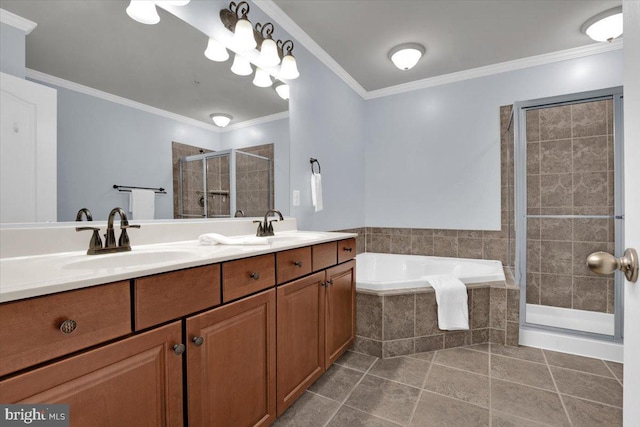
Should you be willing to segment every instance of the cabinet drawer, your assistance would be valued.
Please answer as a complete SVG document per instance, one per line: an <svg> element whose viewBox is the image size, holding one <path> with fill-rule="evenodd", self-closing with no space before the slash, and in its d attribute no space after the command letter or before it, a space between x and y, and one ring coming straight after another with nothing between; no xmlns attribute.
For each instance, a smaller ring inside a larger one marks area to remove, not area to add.
<svg viewBox="0 0 640 427"><path fill-rule="evenodd" d="M8 303L0 304L0 376L91 346L128 334L131 330L129 281L115 283ZM64 322L67 327L66 331L62 332ZM75 322L75 328L69 326L73 323L66 320Z"/></svg>
<svg viewBox="0 0 640 427"><path fill-rule="evenodd" d="M337 242L329 242L322 244L314 245L312 248L312 263L313 271L318 271L332 266L337 263Z"/></svg>
<svg viewBox="0 0 640 427"><path fill-rule="evenodd" d="M341 263L347 261L356 257L356 238L350 238L338 241L338 263Z"/></svg>
<svg viewBox="0 0 640 427"><path fill-rule="evenodd" d="M223 282L223 301L228 302L270 287L275 286L275 263L273 254L268 254L260 256L228 262L224 263L222 267Z"/></svg>
<svg viewBox="0 0 640 427"><path fill-rule="evenodd" d="M276 253L277 279L278 284L284 283L302 276L311 273L312 269L311 260L311 246Z"/></svg>
<svg viewBox="0 0 640 427"><path fill-rule="evenodd" d="M220 268L219 264L203 266L136 279L134 287L135 329L139 330L220 304Z"/></svg>

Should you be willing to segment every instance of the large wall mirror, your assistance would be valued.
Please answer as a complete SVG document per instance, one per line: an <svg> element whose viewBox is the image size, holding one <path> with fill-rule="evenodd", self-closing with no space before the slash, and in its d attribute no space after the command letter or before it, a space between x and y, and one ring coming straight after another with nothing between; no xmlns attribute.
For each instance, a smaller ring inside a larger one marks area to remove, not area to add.
<svg viewBox="0 0 640 427"><path fill-rule="evenodd" d="M232 59L221 63L208 60L204 55L208 36L159 7L160 22L155 25L145 25L134 21L126 15L127 1L110 1L8 0L2 2L2 8L37 23L37 27L26 39L26 63L28 79L56 88L58 92L57 137L58 221L73 221L79 208L89 208L96 220L104 220L113 206L128 208L129 193L114 190L113 185L165 188L166 193L155 196L155 219L176 218L180 201L177 192L176 157L234 150L245 151L263 158L272 143L271 186L270 206L289 214L289 141L288 102L280 98L273 88L259 88L252 84L252 76L240 77L230 71ZM243 197L251 198L251 191L268 186L264 173L237 176L247 193ZM211 188L208 217L224 216L219 210L224 194ZM233 115L231 125L223 130L214 127L209 117L213 112ZM237 161L242 164L253 162L258 157L244 156ZM246 216L258 215L257 209Z"/></svg>

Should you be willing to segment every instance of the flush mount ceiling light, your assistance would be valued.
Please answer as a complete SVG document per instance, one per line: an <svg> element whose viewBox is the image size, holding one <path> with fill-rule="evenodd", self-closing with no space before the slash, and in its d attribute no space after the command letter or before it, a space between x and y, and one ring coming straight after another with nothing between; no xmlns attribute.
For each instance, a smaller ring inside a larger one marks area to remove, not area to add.
<svg viewBox="0 0 640 427"><path fill-rule="evenodd" d="M388 56L397 68L405 71L414 67L423 55L425 52L425 48L421 44L413 43L405 43L407 44L402 44L395 47L389 52Z"/></svg>
<svg viewBox="0 0 640 427"><path fill-rule="evenodd" d="M229 54L226 48L219 42L215 39L210 37L208 41L207 47L204 53L207 58L213 61L220 62L224 62L229 58Z"/></svg>
<svg viewBox="0 0 640 427"><path fill-rule="evenodd" d="M231 115L223 113L214 113L210 115L210 117L216 126L223 128L227 126L233 118Z"/></svg>
<svg viewBox="0 0 640 427"><path fill-rule="evenodd" d="M156 24L161 20L157 12L155 4L153 1L137 0L131 0L130 4L126 9L126 13L133 19L139 23L150 25Z"/></svg>
<svg viewBox="0 0 640 427"><path fill-rule="evenodd" d="M283 82L282 81L278 81L274 84L274 88L278 95L284 100L289 100L290 93L289 86Z"/></svg>
<svg viewBox="0 0 640 427"><path fill-rule="evenodd" d="M582 25L581 30L594 40L601 42L607 41L610 42L623 34L623 24L622 5L603 12L591 18Z"/></svg>

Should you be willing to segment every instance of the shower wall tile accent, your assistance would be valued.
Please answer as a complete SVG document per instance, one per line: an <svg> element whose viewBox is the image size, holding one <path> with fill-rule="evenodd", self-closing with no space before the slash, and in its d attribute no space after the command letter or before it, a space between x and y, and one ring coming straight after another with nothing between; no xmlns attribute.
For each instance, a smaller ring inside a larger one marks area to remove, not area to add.
<svg viewBox="0 0 640 427"><path fill-rule="evenodd" d="M185 214L202 217L203 210L198 201L202 195L202 167L188 167L186 171L185 184L185 194L184 205ZM213 152L210 150L205 150L198 147L183 144L176 142L172 142L173 199L173 206L174 218L180 218L179 207L180 184L179 163L180 158L192 155ZM196 194L198 190L201 194Z"/></svg>
<svg viewBox="0 0 640 427"><path fill-rule="evenodd" d="M236 189L237 199L236 201L237 209L242 209L247 217L263 216L266 211L273 208L274 194L274 184L273 180L274 174L274 144L265 144L252 147L243 148L239 149L244 152L269 158L271 162L238 153L236 157Z"/></svg>
<svg viewBox="0 0 640 427"><path fill-rule="evenodd" d="M613 160L613 105L611 99L528 111L526 116L527 146L527 197L529 214L556 215L612 215L614 203ZM613 219L585 219L533 218L527 221L527 303L613 313L613 279L599 277L587 269L585 261L589 254L596 251L607 251L613 254L615 233Z"/></svg>
<svg viewBox="0 0 640 427"><path fill-rule="evenodd" d="M430 288L399 293L395 292L373 293L366 291L358 291L356 297L356 339L353 347L357 351L383 358L488 342L517 346L519 337L519 289L513 280L510 270L505 269L506 282L488 282L469 285L467 289L470 331L445 331L438 328L437 306L434 291Z"/></svg>

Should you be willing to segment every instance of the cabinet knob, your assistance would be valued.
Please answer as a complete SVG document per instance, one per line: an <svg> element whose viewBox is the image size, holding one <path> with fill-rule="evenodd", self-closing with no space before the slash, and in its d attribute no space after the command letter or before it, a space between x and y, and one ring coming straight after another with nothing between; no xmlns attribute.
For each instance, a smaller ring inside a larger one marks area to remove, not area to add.
<svg viewBox="0 0 640 427"><path fill-rule="evenodd" d="M62 322L59 328L62 333L65 334L70 334L76 330L77 324L74 320L70 319L69 319Z"/></svg>
<svg viewBox="0 0 640 427"><path fill-rule="evenodd" d="M294 261L293 264L298 267L302 267L302 262L300 261Z"/></svg>
<svg viewBox="0 0 640 427"><path fill-rule="evenodd" d="M349 247L344 247L344 249L343 247L344 251L348 252L352 252L353 249Z"/></svg>
<svg viewBox="0 0 640 427"><path fill-rule="evenodd" d="M202 345L204 341L204 338L200 336L197 336L192 338L192 343L193 341L194 345L198 347Z"/></svg>
<svg viewBox="0 0 640 427"><path fill-rule="evenodd" d="M331 279L326 283L329 285L333 285L333 283L334 283L332 279Z"/></svg>
<svg viewBox="0 0 640 427"><path fill-rule="evenodd" d="M259 272L251 272L250 275L251 278L255 280L257 280L261 277L260 276Z"/></svg>
<svg viewBox="0 0 640 427"><path fill-rule="evenodd" d="M173 346L173 350L176 355L181 355L185 352L186 348L184 344L180 343L181 344L176 344Z"/></svg>

